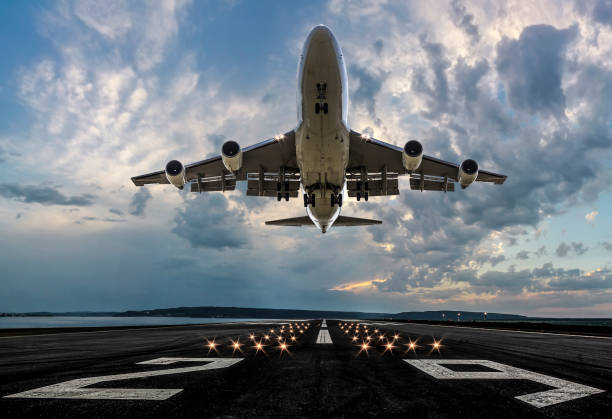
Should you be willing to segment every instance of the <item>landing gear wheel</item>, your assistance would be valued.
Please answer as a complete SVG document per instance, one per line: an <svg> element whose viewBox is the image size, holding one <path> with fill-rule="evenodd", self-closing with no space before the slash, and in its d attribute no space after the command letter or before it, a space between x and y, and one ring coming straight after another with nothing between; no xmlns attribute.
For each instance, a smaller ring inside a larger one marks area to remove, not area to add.
<svg viewBox="0 0 612 419"><path fill-rule="evenodd" d="M361 192L357 192L356 195L357 202L358 201L362 200L361 199Z"/></svg>
<svg viewBox="0 0 612 419"><path fill-rule="evenodd" d="M277 201L280 202L281 200L281 194L279 193L277 193Z"/></svg>
<svg viewBox="0 0 612 419"><path fill-rule="evenodd" d="M331 207L333 207L336 203L336 199L334 198L336 198L334 194L332 194L331 197L330 201L331 203Z"/></svg>
<svg viewBox="0 0 612 419"><path fill-rule="evenodd" d="M340 193L339 195L338 193L337 202L339 207L342 207L343 197L342 193Z"/></svg>
<svg viewBox="0 0 612 419"><path fill-rule="evenodd" d="M309 202L309 199L307 194L303 194L304 207L307 207Z"/></svg>
<svg viewBox="0 0 612 419"><path fill-rule="evenodd" d="M328 114L328 103L324 103L323 106L323 110L324 114Z"/></svg>
<svg viewBox="0 0 612 419"><path fill-rule="evenodd" d="M319 114L321 110L320 103L316 103L315 106L315 113L318 114Z"/></svg>
<svg viewBox="0 0 612 419"><path fill-rule="evenodd" d="M369 193L367 192L366 191L364 195L364 199L367 203L369 197Z"/></svg>
<svg viewBox="0 0 612 419"><path fill-rule="evenodd" d="M316 200L315 199L315 194L313 194L315 193L311 194L311 197L310 202L312 207L315 207Z"/></svg>
<svg viewBox="0 0 612 419"><path fill-rule="evenodd" d="M285 201L287 201L288 203L289 199L289 194L287 191L285 194Z"/></svg>

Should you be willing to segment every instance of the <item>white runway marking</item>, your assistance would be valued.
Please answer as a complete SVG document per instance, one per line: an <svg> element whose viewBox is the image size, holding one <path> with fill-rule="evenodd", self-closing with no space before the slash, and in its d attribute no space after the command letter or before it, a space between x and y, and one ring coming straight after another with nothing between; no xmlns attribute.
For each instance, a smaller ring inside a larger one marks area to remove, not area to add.
<svg viewBox="0 0 612 419"><path fill-rule="evenodd" d="M331 337L326 329L323 329L319 331L319 332L316 343L319 344L331 344L333 343Z"/></svg>
<svg viewBox="0 0 612 419"><path fill-rule="evenodd" d="M188 367L149 371L137 373L129 373L76 379L15 394L3 396L7 398L51 398L74 399L101 399L124 400L165 400L182 391L182 389L142 389L120 388L84 388L84 387L105 382L158 376L226 368L240 362L244 358L160 358L138 363L152 365L166 365L178 362L210 362L210 363L193 367Z"/></svg>
<svg viewBox="0 0 612 419"><path fill-rule="evenodd" d="M408 363L437 379L524 379L533 381L553 387L554 389L515 397L538 408L604 392L603 390L545 375L487 360L461 360L425 359L415 360L403 359ZM463 372L453 371L443 364L480 365L490 368L496 371Z"/></svg>
<svg viewBox="0 0 612 419"><path fill-rule="evenodd" d="M325 319L324 319L321 325L321 328L317 337L317 339L316 343L319 344L331 344L333 343L328 331Z"/></svg>

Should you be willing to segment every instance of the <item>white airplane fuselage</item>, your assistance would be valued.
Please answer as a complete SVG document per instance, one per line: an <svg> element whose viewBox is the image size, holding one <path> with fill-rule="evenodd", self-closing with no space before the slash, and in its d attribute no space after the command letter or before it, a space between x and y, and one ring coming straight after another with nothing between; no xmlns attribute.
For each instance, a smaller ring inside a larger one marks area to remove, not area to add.
<svg viewBox="0 0 612 419"><path fill-rule="evenodd" d="M296 150L297 160L301 174L301 186L305 193L315 195L315 205L307 204L307 213L316 226L326 233L340 213L340 205L332 205L332 196L342 195L346 181L345 172L349 158L348 97L347 74L341 49L332 32L326 26L316 26L307 37L299 63L297 97L298 124L296 130Z"/></svg>

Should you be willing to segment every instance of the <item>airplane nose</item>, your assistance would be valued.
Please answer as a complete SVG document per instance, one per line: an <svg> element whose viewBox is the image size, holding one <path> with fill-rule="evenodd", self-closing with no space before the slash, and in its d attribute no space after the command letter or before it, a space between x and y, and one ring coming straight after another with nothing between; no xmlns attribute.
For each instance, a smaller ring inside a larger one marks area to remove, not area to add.
<svg viewBox="0 0 612 419"><path fill-rule="evenodd" d="M312 30L309 36L312 42L316 42L327 41L331 39L332 37L332 33L330 29L326 26L324 25L316 25Z"/></svg>

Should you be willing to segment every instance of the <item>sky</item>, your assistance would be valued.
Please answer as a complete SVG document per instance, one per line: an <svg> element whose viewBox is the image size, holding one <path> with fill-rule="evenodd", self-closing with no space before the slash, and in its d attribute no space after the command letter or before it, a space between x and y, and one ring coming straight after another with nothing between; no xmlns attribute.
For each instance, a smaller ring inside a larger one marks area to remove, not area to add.
<svg viewBox="0 0 612 419"><path fill-rule="evenodd" d="M201 305L394 312L444 309L501 312L554 317L612 317L612 1L390 1L378 0L285 2L269 1L78 1L0 2L0 311L122 310ZM264 220L304 215L302 199L278 203L275 199L245 196L244 186L228 193L193 194L165 184L136 188L129 178L161 169L173 158L189 164L220 153L221 143L232 138L245 147L296 127L296 62L308 32L319 23L330 27L341 44L348 70L350 128L400 146L412 138L422 142L425 154L455 162L474 157L481 168L508 175L505 185L477 184L448 194L410 191L408 179L400 180L400 196L371 198L367 203L345 198L343 215L382 219L383 225L360 228L333 228L323 236L316 228L265 227Z"/></svg>

